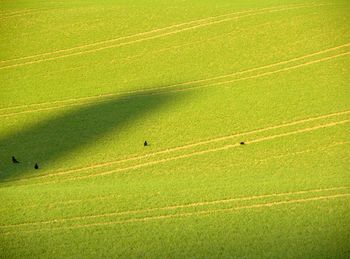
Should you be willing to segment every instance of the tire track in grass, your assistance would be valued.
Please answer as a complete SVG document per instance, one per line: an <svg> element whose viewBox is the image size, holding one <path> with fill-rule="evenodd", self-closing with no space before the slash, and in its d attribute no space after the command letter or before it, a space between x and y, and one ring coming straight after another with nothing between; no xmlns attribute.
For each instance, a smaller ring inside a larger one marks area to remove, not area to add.
<svg viewBox="0 0 350 259"><path fill-rule="evenodd" d="M188 144L180 146L170 148L146 154L142 155L134 155L130 157L124 159L120 159L102 163L90 164L92 165L67 170L50 173L46 175L30 177L15 179L6 179L2 182L19 182L31 180L36 180L51 177L65 175L79 172L114 165L131 161L138 160L164 154L170 153L176 151L184 150L195 147L207 144L233 139L233 138L245 136L277 129L298 125L304 123L311 122L317 120L335 117L343 115L350 114L350 110L347 110L339 112L311 117L271 126L244 132L236 133L229 135L212 138Z"/></svg>
<svg viewBox="0 0 350 259"><path fill-rule="evenodd" d="M331 60L337 58L347 56L350 54L350 52L346 52L340 54L308 62L293 66L276 70L255 75L236 79L220 82L208 84L197 86L189 87L187 88L170 91L168 92L178 92L197 89L210 87L211 86L216 86L221 85L238 82L253 79L267 76L282 72L290 71L298 68L314 64Z"/></svg>
<svg viewBox="0 0 350 259"><path fill-rule="evenodd" d="M154 29L149 31L137 33L132 35L124 36L108 40L101 41L97 42L74 47L60 50L38 54L17 58L5 60L0 60L0 63L11 62L20 60L33 59L31 58L43 57L55 54L63 53L76 50L79 50L84 48L96 46L108 43L113 43L118 41L132 38L149 34L157 32L162 32L162 31L171 29L176 28L187 25L190 25L194 23L206 22L217 18L225 17L231 15L253 12L257 10L255 9L251 10L243 11L239 12L235 12L227 14L215 16L211 16L209 17L176 24L168 26L161 28Z"/></svg>
<svg viewBox="0 0 350 259"><path fill-rule="evenodd" d="M3 234L5 235L23 233L30 233L35 232L59 230L66 229L73 229L89 227L105 226L110 225L119 224L123 224L141 222L147 222L153 220L158 220L174 218L180 218L192 216L208 215L216 213L232 212L244 209L250 209L267 207L271 207L279 205L294 204L303 203L313 201L327 200L339 198L349 197L350 193L342 193L344 194L339 194L323 196L319 196L308 198L294 199L264 203L256 203L258 204L240 206L229 208L216 209L208 210L193 212L180 213L176 214L171 214L156 216L150 216L142 218L134 218L116 221L102 222L83 224L77 225L46 228L41 227L36 229L20 231L12 232L7 232ZM7 228L23 226L25 225L7 225ZM38 224L32 223L32 225L40 225L40 223ZM57 223L54 221L52 221L52 223ZM0 226L3 228L6 226Z"/></svg>
<svg viewBox="0 0 350 259"><path fill-rule="evenodd" d="M256 71L281 65L290 63L296 61L322 54L332 51L348 47L350 46L350 42L345 44L341 45L316 52L309 54L271 64L249 69L220 76L204 79L190 81L171 85L160 88L159 87L155 88L149 88L144 90L134 91L127 91L119 93L114 93L104 94L96 96L83 97L79 98L73 98L65 100L40 103L27 105L15 106L11 107L1 108L0 111L15 109L25 108L29 108L35 106L39 106L51 104L55 104L75 101L76 102L94 99L98 99L117 96L122 94L126 94L142 92L153 90L164 89L180 86L190 85L196 83L205 83L212 80L221 79L234 76Z"/></svg>
<svg viewBox="0 0 350 259"><path fill-rule="evenodd" d="M149 166L161 164L168 162L202 155L227 150L241 146L239 143L235 143L216 148L212 148L200 151L196 151L191 153L166 158L138 164L126 167L115 169L110 170L102 172L94 173L82 176L76 176L64 178L63 179L43 181L38 183L33 183L21 184L23 182L27 182L31 180L36 180L61 175L51 175L34 177L26 179L14 180L1 183L3 184L16 183L20 183L18 186L38 185L55 184L61 183L69 181L83 180L93 178L106 176L118 173L121 173L138 169ZM246 145L248 145L278 138L290 136L307 132L311 132L316 130L321 129L332 127L339 125L345 124L350 122L350 119L319 125L318 126L310 127L289 132L258 138L253 139L246 141Z"/></svg>
<svg viewBox="0 0 350 259"><path fill-rule="evenodd" d="M170 35L207 26L221 23L229 21L236 20L241 18L253 16L261 14L276 12L290 10L306 7L312 7L323 6L321 5L308 5L304 6L290 7L287 8L275 9L264 11L259 11L253 12L250 14L238 16L227 18L221 20L208 22L200 24L187 27L188 28L179 29L154 35L133 40L96 48L85 50L83 50L71 53L53 57L40 59L37 60L14 64L0 67L0 70L5 69L27 65L35 64L47 61L50 61L64 58L69 57L91 53L103 50L132 44L149 40L164 37ZM103 43L98 43L85 45L77 47L75 49L80 49L85 48L89 46L105 44L107 41ZM69 49L56 51L57 52L68 52L75 48ZM52 53L40 54L37 55L51 55L56 52L51 52ZM136 37L132 35L126 37L122 37L122 39L133 37ZM141 34L150 34L154 32L152 31ZM111 41L116 41L120 39L110 40ZM8 62L12 60L3 61L3 62ZM30 59L25 57L21 59ZM154 31L162 30L163 29L158 29Z"/></svg>
<svg viewBox="0 0 350 259"><path fill-rule="evenodd" d="M287 60L263 66L245 70L225 75L221 76L214 77L212 78L199 80L177 84L175 85L178 86L189 85L195 83L201 83L211 81L211 80L222 79L234 76L257 71L260 70L277 66L282 65L301 60L307 58L322 54L350 46L350 42L345 44L313 53L302 56Z"/></svg>
<svg viewBox="0 0 350 259"><path fill-rule="evenodd" d="M31 12L36 9L27 9L25 10L21 10L10 12L4 12L0 14L0 18L7 18L5 17L10 16L16 14L21 14Z"/></svg>
<svg viewBox="0 0 350 259"><path fill-rule="evenodd" d="M122 224L138 222L144 222L152 220L156 220L174 218L179 218L191 216L207 215L217 213L227 212L231 212L244 209L250 209L266 207L271 207L279 205L292 204L303 203L313 201L327 200L332 199L344 197L350 197L350 192L345 194L341 194L308 198L273 202L242 206L231 208L210 210L195 212L182 213L178 214L157 216L151 217L153 216L143 218L126 220L113 222L106 222L96 223L66 227L66 229L72 229L86 227L99 226L115 224ZM46 230L60 229L62 228L51 228Z"/></svg>
<svg viewBox="0 0 350 259"><path fill-rule="evenodd" d="M124 60L127 62L132 62L147 55L153 56L155 54L162 53L187 47L210 42L214 40L238 33L242 33L249 30L247 29L239 29L226 33L225 33L199 40L192 41L188 43L173 45L168 47L157 49L139 54L119 58L115 58L111 60L105 61L107 60L94 62L85 65L73 66L67 69L61 69L53 70L48 73L45 73L44 77L48 77L52 75L59 74L65 71L69 71L78 70L92 66L110 63L111 64L115 64ZM274 24L274 22L265 22L267 23L258 24L250 28L264 27L262 26L270 25ZM13 77L10 79L14 80L30 78L32 76L28 75L24 77ZM327 33L323 32L319 35L324 35ZM40 73L34 73L34 75L40 75ZM290 24L286 22L285 24ZM295 18L299 16L293 17ZM306 41L305 40L300 41ZM314 15L316 14L311 14ZM277 24L280 25L282 24Z"/></svg>
<svg viewBox="0 0 350 259"><path fill-rule="evenodd" d="M278 6L266 8L256 9L252 9L244 11L240 11L236 12L203 18L181 23L175 24L161 28L157 28L152 30L138 33L132 35L124 36L108 40L101 41L93 43L87 44L82 45L70 48L44 53L32 55L24 57L17 58L5 60L0 60L0 63L9 62L34 58L46 56L54 54L63 53L76 50L79 50L83 48L92 47L108 43L113 43L118 41L132 38L136 37L164 31L171 29L193 24L196 23L205 23L215 19L222 18L230 16L239 14L250 13L259 11L270 10L281 8L286 8L303 6L307 7L311 6L311 7L316 5L314 4L309 5L301 4L295 4L297 5L292 5Z"/></svg>
<svg viewBox="0 0 350 259"><path fill-rule="evenodd" d="M292 195L308 194L310 193L339 190L349 189L350 187L340 186L342 187L337 187L318 189L306 190L293 192L277 193L250 196L224 199L219 200L198 202L186 204L176 205L170 205L163 207L145 209L124 211L91 215L83 216L79 216L68 218L63 218L44 221L32 222L28 222L16 224L6 225L0 225L0 228L6 228L22 226L37 225L50 224L70 221L91 219L109 217L114 216L136 214L141 213L152 212L162 210L173 210L185 208L192 208L201 206L222 204L229 203L237 201L248 201L257 199L261 199L275 197L280 197Z"/></svg>
<svg viewBox="0 0 350 259"><path fill-rule="evenodd" d="M34 8L36 9L31 9L25 10L9 13L2 15L0 15L0 20L9 19L16 17L20 17L28 15L30 15L46 11L56 10L55 9L45 8ZM0 61L0 63L5 62L7 61Z"/></svg>
<svg viewBox="0 0 350 259"><path fill-rule="evenodd" d="M1 60L0 63L11 62L21 60L23 60L52 55L54 54L63 53L71 51L83 49L84 48L96 46L108 43L116 42L122 40L128 39L136 37L153 33L158 32L160 32L174 28L180 27L185 25L189 25L193 23L210 21L211 20L215 18L219 18L223 16L225 16L255 11L253 10L247 10L249 11L240 12L236 12L228 14L216 16L209 17L182 23L176 24L161 28L154 29L149 31L137 33L132 35L126 36L121 37L112 39L83 45L65 49L44 53L32 55L24 57L17 58L5 60Z"/></svg>
<svg viewBox="0 0 350 259"><path fill-rule="evenodd" d="M50 203L42 204L35 204L26 206L20 205L21 209L37 208L48 207L52 208L58 205L64 205L62 206L73 204L77 204L85 202L96 201L112 200L118 197L119 198L122 196L118 194L109 194L111 195L98 196L94 197L90 197L83 199L75 199L59 201ZM315 151L324 151L331 148L340 146L350 144L350 141L346 141L344 142L338 142L328 145L323 146L319 148L309 149L298 151L296 152L286 153L278 155L268 156L263 159L256 159L252 161L254 162L264 162L270 160L272 160L278 158L292 156L296 156L302 154L309 153ZM336 187L336 189L340 188L338 189L350 188L350 187ZM328 188L329 189L318 189L312 191L327 190L332 190ZM6 212L6 209L0 209L0 212Z"/></svg>
<svg viewBox="0 0 350 259"><path fill-rule="evenodd" d="M280 69L273 71L262 73L251 76L238 78L236 79L224 81L222 82L210 83L197 86L193 86L180 89L176 89L167 91L168 93L171 92L181 92L198 89L206 88L208 87L221 85L238 82L253 79L267 76L282 72L293 70L302 67L314 64L331 60L337 58L347 56L350 54L350 52L345 52L340 54L311 61L307 62L301 64ZM153 94L160 94L163 92L157 92ZM158 90L165 89L165 87L163 88L158 88Z"/></svg>
<svg viewBox="0 0 350 259"><path fill-rule="evenodd" d="M286 71L290 71L290 70L302 67L309 65L326 61L331 60L335 58L346 56L350 54L350 52L346 52L344 53L343 53L329 57L324 58L312 61L311 61L301 64L285 68L274 71L268 72L261 74L249 77L243 78L241 80L251 79L253 78L260 77L277 73ZM213 83L215 84L207 85L208 86L217 85L222 84L222 83ZM232 79L231 81L227 81L223 82L224 83L229 83L234 82Z"/></svg>
<svg viewBox="0 0 350 259"><path fill-rule="evenodd" d="M282 154L270 156L263 159L258 159L253 161L258 162L263 162L268 161L274 159L286 157L290 156L294 156L302 154L309 153L315 151L324 151L331 148L340 146L350 144L350 141L347 141L343 142L339 142L329 145L314 149L308 149L295 152Z"/></svg>
<svg viewBox="0 0 350 259"><path fill-rule="evenodd" d="M257 74L256 75L229 80L216 83L211 83L187 87L180 89L176 89L176 87L200 83L232 76L239 75L271 67L289 63L307 57L344 47L350 46L350 43L340 46L301 57L286 61L278 62L278 63L242 71L218 77L202 80L198 80L177 84L155 88L149 88L144 90L128 91L118 93L114 93L88 97L76 98L60 101L49 102L37 104L18 106L2 108L0 111L17 109L52 104L63 104L58 106L31 109L23 111L0 114L0 117L8 117L35 112L52 110L56 109L90 104L100 102L104 102L109 100L108 97L114 97L129 94L152 95L156 95L165 93L180 92L213 86L253 79L291 70L310 65L331 60L337 58L349 55L350 52L347 52L311 61L297 65L268 72ZM65 104L63 103L77 101L76 103ZM155 90L159 90L159 92L151 92ZM94 102L90 102L89 100L95 100ZM82 101L88 101L86 102L80 102Z"/></svg>
<svg viewBox="0 0 350 259"><path fill-rule="evenodd" d="M63 181L67 181L78 180L109 175L116 173L132 170L138 169L140 168L149 166L177 160L205 154L232 149L241 145L237 143L233 144L226 145L222 147L209 149L205 150L177 156L143 163L136 165L124 168L117 169L104 172L97 173L93 173L85 176L81 176L63 179ZM313 127L302 129L280 134L259 138L253 139L248 141L247 144L252 144L283 137L289 136L321 129L335 126L348 123L350 122L350 119L336 122L320 125Z"/></svg>

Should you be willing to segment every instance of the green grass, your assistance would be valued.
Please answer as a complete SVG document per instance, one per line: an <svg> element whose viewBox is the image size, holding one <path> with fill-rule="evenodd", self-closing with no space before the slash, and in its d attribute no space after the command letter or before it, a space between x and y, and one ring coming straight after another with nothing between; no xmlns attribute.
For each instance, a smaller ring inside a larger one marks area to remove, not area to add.
<svg viewBox="0 0 350 259"><path fill-rule="evenodd" d="M346 1L251 0L247 1L166 1L162 0L114 1L1 1L0 6L0 202L0 258L37 257L61 258L96 257L198 258L202 257L295 258L346 258L350 256L349 154L350 132L349 90L350 6ZM17 165L10 164L12 154L22 162ZM37 161L41 170L32 169ZM143 148L144 139L151 144Z"/></svg>

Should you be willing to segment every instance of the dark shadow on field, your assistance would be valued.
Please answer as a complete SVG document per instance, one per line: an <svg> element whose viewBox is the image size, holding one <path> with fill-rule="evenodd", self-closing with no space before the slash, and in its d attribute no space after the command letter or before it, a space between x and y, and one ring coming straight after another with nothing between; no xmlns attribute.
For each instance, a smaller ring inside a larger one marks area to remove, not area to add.
<svg viewBox="0 0 350 259"><path fill-rule="evenodd" d="M126 125L128 125L136 120L140 120L157 109L161 109L172 100L178 96L170 93L148 92L145 94L130 94L107 100L91 104L85 104L59 114L52 118L43 121L36 125L0 139L0 182L5 180L22 176L30 171L33 173L34 169L33 167L35 162L45 162L46 167L53 161L65 155L77 155L74 150L84 147L99 141L104 135L112 131L116 131ZM11 164L11 155L15 155L22 163L18 164ZM139 144L143 149L143 141Z"/></svg>

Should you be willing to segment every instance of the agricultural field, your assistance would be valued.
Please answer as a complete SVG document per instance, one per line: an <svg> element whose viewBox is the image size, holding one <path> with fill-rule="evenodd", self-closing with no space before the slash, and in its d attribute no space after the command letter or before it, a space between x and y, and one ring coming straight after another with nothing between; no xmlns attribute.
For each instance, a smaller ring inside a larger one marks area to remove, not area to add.
<svg viewBox="0 0 350 259"><path fill-rule="evenodd" d="M350 258L350 140L350 2L346 0L103 0L40 1L27 0L0 0L0 258L233 258ZM20 162L13 164L12 155Z"/></svg>

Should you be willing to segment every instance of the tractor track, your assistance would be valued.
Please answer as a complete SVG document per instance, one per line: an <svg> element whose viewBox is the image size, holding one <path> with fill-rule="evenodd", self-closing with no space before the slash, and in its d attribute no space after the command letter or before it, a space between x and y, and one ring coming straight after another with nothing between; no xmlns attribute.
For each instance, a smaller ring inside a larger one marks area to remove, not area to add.
<svg viewBox="0 0 350 259"><path fill-rule="evenodd" d="M322 58L283 68L272 71L261 73L255 75L217 82L209 82L211 81L244 74L289 63L320 54L350 46L350 42L343 45L332 48L292 59L271 64L225 75L211 78L186 82L162 87L145 89L146 90L127 91L119 93L103 94L105 95L69 99L61 101L48 102L37 104L9 107L0 109L0 112L3 111L24 108L31 108L28 110L0 114L0 117L8 117L35 112L45 111L69 107L84 105L95 104L101 102L105 102L111 100L108 98L113 98L119 96L128 98L126 94L139 94L140 96L149 95L157 95L166 93L181 92L218 85L227 84L242 81L263 77L275 74L322 62L349 55L350 52L345 52L335 55ZM42 108L39 106L48 105L51 104L61 104L58 106L44 107ZM200 84L196 86L191 86L179 89L176 88L192 84ZM68 102L74 102L72 103L67 103Z"/></svg>
<svg viewBox="0 0 350 259"><path fill-rule="evenodd" d="M149 216L141 218L133 218L116 221L100 222L84 224L80 224L69 226L65 226L45 228L40 225L60 223L65 223L68 221L81 220L117 216L124 212L120 212L104 214L99 214L72 218L49 220L51 221L32 222L8 225L1 225L0 229L4 229L21 227L32 226L41 226L39 228L28 230L17 230L14 232L5 232L4 235L22 233L26 233L57 230L90 227L103 226L115 224L123 224L141 222L146 222L152 220L157 220L173 218L180 218L184 217L206 215L215 213L232 212L244 209L250 209L276 206L281 205L303 203L313 201L328 200L338 198L350 197L350 193L340 193L340 194L317 196L308 198L292 199L278 201L258 203L250 205L246 205L227 208L222 208L181 213L160 215L156 216ZM250 200L273 197L277 197L289 195L304 194L315 192L320 192L329 190L346 189L350 187L340 187L336 188L331 188L316 190L284 193L237 198L204 202L193 203L189 204L170 206L159 208L154 208L154 210L172 210L182 208L192 208L200 206L221 204L235 201ZM151 208L150 210L130 211L128 213L136 213L154 211Z"/></svg>
<svg viewBox="0 0 350 259"><path fill-rule="evenodd" d="M239 147L241 145L238 143L231 144L225 145L224 146L215 148L211 148L199 151L195 151L187 154L179 155L157 160L141 163L138 164L111 170L101 172L93 173L86 175L69 177L52 181L50 180L37 183L25 183L32 180L36 180L75 173L83 170L72 170L45 175L25 178L15 180L13 179L1 182L0 186L4 184L7 186L12 183L22 183L24 184L16 185L17 186L37 185L54 184L60 183L68 181L73 181L86 179L94 177L99 177L134 170L145 167L154 165L161 164L168 162L192 157L226 150ZM278 138L290 136L302 133L311 132L316 130L321 129L332 127L345 124L350 122L350 119L346 119L344 120L322 124L316 126L310 127L305 128L292 131L268 136L249 139L246 144L248 145ZM253 133L245 133L245 135L251 134ZM255 132L260 132L257 129ZM267 131L265 130L260 130L260 131Z"/></svg>

